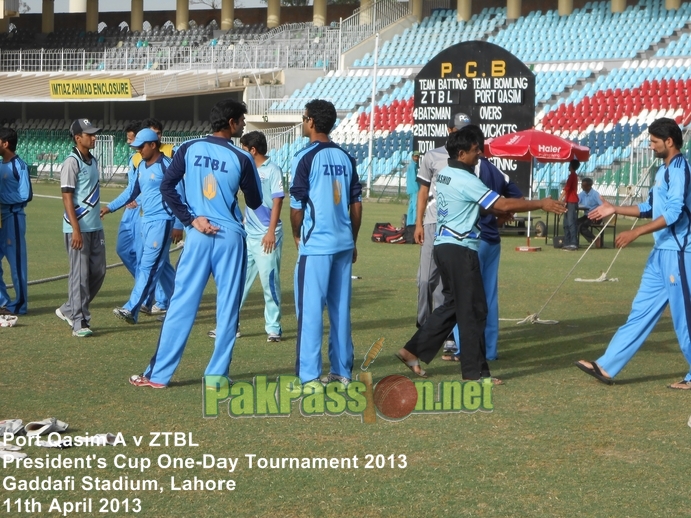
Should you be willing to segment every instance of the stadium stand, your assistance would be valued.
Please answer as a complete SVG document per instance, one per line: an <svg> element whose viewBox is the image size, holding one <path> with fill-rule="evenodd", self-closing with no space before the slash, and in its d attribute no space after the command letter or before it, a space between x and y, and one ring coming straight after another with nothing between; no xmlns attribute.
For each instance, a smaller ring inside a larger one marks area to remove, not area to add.
<svg viewBox="0 0 691 518"><path fill-rule="evenodd" d="M349 30L335 26L316 27L309 22L283 25L271 30L260 24L234 27L230 32L219 34L216 22L182 31L149 26L143 31L104 27L97 34L64 29L43 37L17 29L0 37L0 68L13 70L18 50L37 45L45 49L77 48L98 51L92 58L83 53L78 61L88 64L83 70L162 70L185 66L235 68L239 55L251 55L244 64L248 67L269 63L278 68L323 68L327 73L268 106L268 115L299 114L307 99L317 97L332 99L341 118L331 137L354 156L363 175L371 165L374 177L402 173L410 157L414 78L421 66L442 49L462 41L480 39L502 46L529 64L536 75L536 126L590 146L593 158L583 167L600 185L621 180L635 151L645 147L643 140L648 123L661 115L672 117L685 127L691 119L691 3L685 1L678 10L666 10L664 0L640 0L620 13L612 13L608 1L588 2L568 16L559 16L556 10L532 12L514 21L507 21L505 8L487 7L466 22L458 21L456 10L436 9L419 23L412 23L381 41L375 98L371 99L374 62L372 52L354 60L351 69L333 70L341 54L370 36L372 32L358 32L359 18ZM24 132L24 151L32 162L59 160L61 153L50 140L65 129L62 120L29 121L15 125ZM536 186L553 191L568 174L562 164L539 164L536 170ZM279 141L268 154L287 171L293 154L305 144L303 139L293 139L289 142ZM180 120L167 123L166 133L178 139L198 134L205 129ZM125 120L105 128L114 138L116 160L125 160L128 154L121 133ZM408 13L396 10L383 25L399 23ZM369 127L373 117L373 159L369 158ZM632 32L631 27L646 27Z"/></svg>

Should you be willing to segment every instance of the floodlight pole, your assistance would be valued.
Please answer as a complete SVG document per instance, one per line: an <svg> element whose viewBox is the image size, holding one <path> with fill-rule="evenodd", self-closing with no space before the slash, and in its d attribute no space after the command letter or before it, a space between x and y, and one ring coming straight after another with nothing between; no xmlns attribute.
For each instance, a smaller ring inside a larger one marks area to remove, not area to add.
<svg viewBox="0 0 691 518"><path fill-rule="evenodd" d="M374 127L374 121L376 106L377 76L378 53L379 39L379 33L375 33L374 65L373 69L372 90L372 95L369 131L369 158L367 183L366 198L370 198L372 178L373 176L373 149Z"/></svg>

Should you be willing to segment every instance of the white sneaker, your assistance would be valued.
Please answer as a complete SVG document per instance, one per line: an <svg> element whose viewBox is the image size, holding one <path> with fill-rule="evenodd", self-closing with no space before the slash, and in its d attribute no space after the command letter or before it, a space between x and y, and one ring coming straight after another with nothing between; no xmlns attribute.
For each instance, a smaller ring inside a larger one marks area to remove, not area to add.
<svg viewBox="0 0 691 518"><path fill-rule="evenodd" d="M56 316L62 320L68 323L70 327L73 327L73 321L67 317L61 312L60 308L57 308L55 311Z"/></svg>
<svg viewBox="0 0 691 518"><path fill-rule="evenodd" d="M150 312L152 315L155 314L165 314L167 311L167 309L161 307L155 304L154 304L151 309Z"/></svg>
<svg viewBox="0 0 691 518"><path fill-rule="evenodd" d="M216 338L216 329L212 329L206 334L211 338ZM236 336L236 338L240 338L242 336L240 332L241 331L237 331Z"/></svg>
<svg viewBox="0 0 691 518"><path fill-rule="evenodd" d="M443 353L448 354L455 353L457 349L456 342L450 339L445 341L443 348Z"/></svg>
<svg viewBox="0 0 691 518"><path fill-rule="evenodd" d="M271 333L269 333L267 338L267 342L281 342L281 334Z"/></svg>

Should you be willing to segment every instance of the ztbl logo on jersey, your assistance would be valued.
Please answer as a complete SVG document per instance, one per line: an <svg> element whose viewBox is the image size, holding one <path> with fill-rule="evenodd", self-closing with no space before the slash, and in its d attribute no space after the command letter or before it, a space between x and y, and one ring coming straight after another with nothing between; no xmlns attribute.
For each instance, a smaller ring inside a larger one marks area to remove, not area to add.
<svg viewBox="0 0 691 518"><path fill-rule="evenodd" d="M209 173L204 179L203 189L203 193L206 198L210 200L216 196L217 190L217 182L213 173Z"/></svg>

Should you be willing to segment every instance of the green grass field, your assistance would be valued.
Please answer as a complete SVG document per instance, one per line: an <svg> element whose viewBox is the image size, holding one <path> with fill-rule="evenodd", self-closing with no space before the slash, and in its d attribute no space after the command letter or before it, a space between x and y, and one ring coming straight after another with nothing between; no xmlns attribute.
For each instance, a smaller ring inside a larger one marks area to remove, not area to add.
<svg viewBox="0 0 691 518"><path fill-rule="evenodd" d="M609 388L573 367L575 359L596 359L627 315L653 240L647 236L623 251L609 274L620 282L576 283L572 277L597 278L616 254L608 237L607 249L590 251L540 316L560 321L558 325L518 325L508 320L500 322L499 360L491 364L493 373L507 382L494 390L494 412L412 415L403 421L363 424L359 416L303 417L295 404L290 418L230 418L225 406L217 419L203 419L201 378L214 343L205 335L215 324L215 286L210 281L181 364L167 390L137 389L127 383L128 376L142 372L156 346L161 323L145 315L136 327L114 318L111 309L126 302L133 282L123 267L109 270L102 290L92 304L92 339L73 338L68 327L53 314L66 297L66 280L30 286L30 311L13 329L0 329L0 419L20 418L27 422L54 416L69 423L73 435L122 432L127 446L50 449L24 447L30 458L94 456L105 459L106 468L78 469L2 468L2 479L30 480L76 476L75 491L12 491L0 485L0 516L16 514L17 499L40 502L46 515L54 498L61 503L92 499L92 514L122 516L137 514L155 517L226 516L684 516L691 502L682 480L691 467L690 394L665 388L682 377L689 368L681 353L667 312L640 352ZM415 332L417 246L375 244L368 239L375 221L399 222L406 206L394 203L365 203L358 262L354 266L352 317L357 369L373 341L385 337L384 350L370 369L376 381L390 374L410 374L392 355ZM243 337L237 341L230 374L235 381L250 381L256 375L275 377L294 373L296 325L292 276L297 252L288 239L283 252L283 343L267 344L263 326L263 301L257 284L241 314ZM500 275L500 317L518 320L540 309L581 254L559 252L541 241L542 253L517 253L513 246L525 244L525 237L506 237L504 241ZM65 274L68 266L61 230L61 200L37 197L27 208L30 280ZM248 469L247 454L263 457L359 457L359 469ZM159 481L160 491L86 491L79 488L83 477ZM195 466L176 469L156 466L160 455L201 461L204 454L239 459L236 471ZM170 479L235 480L235 491L171 491ZM190 432L197 447L150 447L150 432ZM436 359L427 369L433 383L459 379L458 365ZM364 468L367 455L406 455L406 468ZM109 265L118 261L114 247L120 213L105 218ZM150 459L149 469L113 467L116 455L126 456L125 464ZM100 513L101 499L120 501L116 512ZM35 193L60 196L55 184L38 184ZM102 191L103 200L113 200L119 190L110 187ZM133 512L135 498L140 499L141 512ZM146 436L138 447L132 436ZM124 499L129 499L130 513L124 512Z"/></svg>

